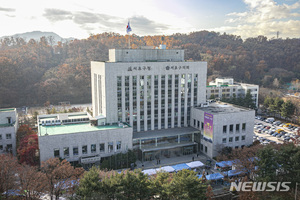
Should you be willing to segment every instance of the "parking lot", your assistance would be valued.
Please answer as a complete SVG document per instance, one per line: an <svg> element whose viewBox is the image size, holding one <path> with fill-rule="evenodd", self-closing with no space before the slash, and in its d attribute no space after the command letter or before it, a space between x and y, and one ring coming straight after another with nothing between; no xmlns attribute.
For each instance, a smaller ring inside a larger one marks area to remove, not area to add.
<svg viewBox="0 0 300 200"><path fill-rule="evenodd" d="M293 142L293 140L298 139L299 139L299 135L297 135L297 132L300 128L297 126L290 124L283 123L272 118L268 118L270 121L264 118L257 116L255 120L254 131L253 141L260 141L261 144L265 144L274 143L281 144L284 142Z"/></svg>

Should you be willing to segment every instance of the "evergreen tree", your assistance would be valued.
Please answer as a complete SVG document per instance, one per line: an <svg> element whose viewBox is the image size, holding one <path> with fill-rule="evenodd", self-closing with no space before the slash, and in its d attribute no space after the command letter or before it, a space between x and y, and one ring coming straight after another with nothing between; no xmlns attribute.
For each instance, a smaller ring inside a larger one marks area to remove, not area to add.
<svg viewBox="0 0 300 200"><path fill-rule="evenodd" d="M281 111L281 115L284 117L290 117L294 114L295 110L295 107L290 100L282 104Z"/></svg>

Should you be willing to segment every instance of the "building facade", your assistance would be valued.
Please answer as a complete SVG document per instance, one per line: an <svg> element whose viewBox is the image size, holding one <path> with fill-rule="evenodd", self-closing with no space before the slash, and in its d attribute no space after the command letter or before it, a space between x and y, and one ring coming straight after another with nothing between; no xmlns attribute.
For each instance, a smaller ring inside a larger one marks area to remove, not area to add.
<svg viewBox="0 0 300 200"><path fill-rule="evenodd" d="M119 121L125 122L132 126L134 132L139 132L189 126L190 122L190 108L206 101L205 91L207 67L207 62L184 62L184 50L150 49L111 49L109 52L109 62L91 62L92 92L93 116L104 115L108 123Z"/></svg>
<svg viewBox="0 0 300 200"><path fill-rule="evenodd" d="M15 157L16 155L16 134L18 127L18 115L16 109L17 108L8 108L6 109L0 109L0 153L12 153Z"/></svg>
<svg viewBox="0 0 300 200"><path fill-rule="evenodd" d="M84 165L95 164L100 164L101 159L115 154L127 152L128 149L132 149L132 128L126 124L120 123L105 124L105 118L94 118L87 113L82 112L80 113L69 113L45 115L38 115L38 130L40 154L40 162L45 161L50 158L57 157L65 159L74 164L80 163Z"/></svg>
<svg viewBox="0 0 300 200"><path fill-rule="evenodd" d="M230 98L234 96L235 94L236 98L240 98L238 97L244 98L247 93L249 89L252 96L253 101L255 104L257 108L258 106L258 101L259 87L258 85L242 83L238 83L234 82L233 78L216 78L215 81L209 82L209 84L206 88L206 99L214 98L219 99L226 98Z"/></svg>
<svg viewBox="0 0 300 200"><path fill-rule="evenodd" d="M200 130L201 134L200 151L212 158L218 155L218 154L224 147L241 148L244 146L250 146L253 142L253 131L255 114L254 110L223 103L213 103L211 104L193 108L191 114L191 126Z"/></svg>

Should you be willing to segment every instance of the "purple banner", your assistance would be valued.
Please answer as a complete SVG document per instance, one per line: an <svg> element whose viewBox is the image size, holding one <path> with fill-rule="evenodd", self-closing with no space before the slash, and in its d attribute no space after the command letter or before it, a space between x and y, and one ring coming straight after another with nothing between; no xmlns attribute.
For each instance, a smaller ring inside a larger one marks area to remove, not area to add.
<svg viewBox="0 0 300 200"><path fill-rule="evenodd" d="M204 134L203 134L205 139L209 140L211 143L213 140L213 115L209 113L204 112Z"/></svg>

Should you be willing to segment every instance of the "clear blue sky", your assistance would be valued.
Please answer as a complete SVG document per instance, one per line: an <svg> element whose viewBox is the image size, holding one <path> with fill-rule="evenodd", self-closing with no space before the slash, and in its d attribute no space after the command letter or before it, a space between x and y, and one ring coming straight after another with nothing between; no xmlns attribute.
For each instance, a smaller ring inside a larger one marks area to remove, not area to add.
<svg viewBox="0 0 300 200"><path fill-rule="evenodd" d="M243 38L256 37L263 34L269 38L276 37L276 32L279 31L279 37L286 38L300 38L300 0L104 0L53 0L49 1L37 0L29 0L25 1L15 0L1 0L0 9L0 23L1 27L0 36L4 36L33 31L45 31L54 32L63 37L73 37L81 39L89 37L90 34L96 34L104 32L116 32L122 34L126 34L125 28L129 19L132 29L132 33L139 35L158 35L162 34L169 35L175 33L186 33L204 30L239 35Z"/></svg>

